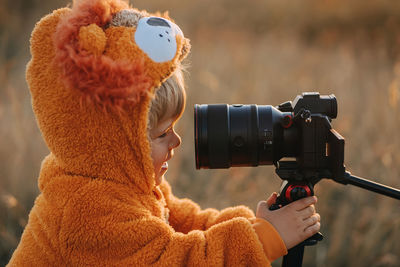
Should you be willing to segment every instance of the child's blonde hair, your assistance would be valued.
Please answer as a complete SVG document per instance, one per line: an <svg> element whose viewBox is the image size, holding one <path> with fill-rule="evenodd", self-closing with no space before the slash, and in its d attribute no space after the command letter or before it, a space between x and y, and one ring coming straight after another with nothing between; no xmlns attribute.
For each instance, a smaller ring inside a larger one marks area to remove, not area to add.
<svg viewBox="0 0 400 267"><path fill-rule="evenodd" d="M184 110L186 101L186 97L182 66L175 70L172 76L165 81L156 92L155 95L150 104L149 116L148 125L148 129L150 130L156 127L159 122L166 118L172 117L178 119L182 114Z"/></svg>

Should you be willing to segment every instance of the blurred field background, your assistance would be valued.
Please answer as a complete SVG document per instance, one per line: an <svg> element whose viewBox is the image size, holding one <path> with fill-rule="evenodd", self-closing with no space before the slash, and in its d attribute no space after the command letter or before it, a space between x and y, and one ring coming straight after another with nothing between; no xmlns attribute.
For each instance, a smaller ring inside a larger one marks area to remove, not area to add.
<svg viewBox="0 0 400 267"><path fill-rule="evenodd" d="M258 202L280 187L280 179L275 175L273 166L195 171L193 137L193 103L249 103L277 105L305 91L318 91L322 94L336 94L339 106L339 114L333 125L346 139L346 166L353 173L391 186L400 187L400 43L400 2L391 0L305 0L301 1L279 0L204 0L200 1L156 0L150 1L138 0L130 3L139 8L154 12L168 10L192 44L189 73L187 78L188 104L185 113L177 127L184 141L172 162L167 176L177 196L192 198L203 207L223 208L244 203L254 210ZM37 127L30 103L30 96L25 80L25 66L29 59L29 37L36 21L53 10L68 5L66 0L0 0L0 266L5 265L17 245L35 198L38 194L37 179L42 159L48 152ZM315 187L319 200L317 208L322 218L322 229L325 239L316 246L306 248L304 266L400 266L400 205L398 201L357 188L323 180ZM273 266L280 266L280 261L276 261Z"/></svg>

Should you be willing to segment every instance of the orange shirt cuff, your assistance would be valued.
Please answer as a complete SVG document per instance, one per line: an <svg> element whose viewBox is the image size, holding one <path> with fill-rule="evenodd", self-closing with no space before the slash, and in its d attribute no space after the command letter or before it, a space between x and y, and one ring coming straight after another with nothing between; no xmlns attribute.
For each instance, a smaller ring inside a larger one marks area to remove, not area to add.
<svg viewBox="0 0 400 267"><path fill-rule="evenodd" d="M253 218L251 221L253 228L257 234L259 239L263 246L264 252L270 262L274 261L278 258L287 254L287 249L282 239L276 229L267 221L263 219L257 218Z"/></svg>

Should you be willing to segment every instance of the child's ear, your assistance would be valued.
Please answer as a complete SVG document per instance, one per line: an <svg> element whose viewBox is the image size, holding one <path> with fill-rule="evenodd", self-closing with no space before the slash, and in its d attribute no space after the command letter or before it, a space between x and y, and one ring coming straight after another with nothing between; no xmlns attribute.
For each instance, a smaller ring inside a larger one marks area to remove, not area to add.
<svg viewBox="0 0 400 267"><path fill-rule="evenodd" d="M105 34L102 28L95 24L91 24L87 26L82 26L79 30L79 41L80 47L94 55L99 55L103 54L104 51L106 46L107 39Z"/></svg>

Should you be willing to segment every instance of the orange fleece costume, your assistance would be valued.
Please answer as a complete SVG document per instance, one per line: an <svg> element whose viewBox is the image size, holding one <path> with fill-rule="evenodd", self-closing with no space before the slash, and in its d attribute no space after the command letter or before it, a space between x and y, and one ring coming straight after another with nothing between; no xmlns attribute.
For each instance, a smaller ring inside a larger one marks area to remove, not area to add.
<svg viewBox="0 0 400 267"><path fill-rule="evenodd" d="M186 56L190 48L188 40L175 28L176 49L172 59L157 62L137 45L134 38L138 20L150 17L148 13L131 8L126 2L115 0L83 0L74 2L72 8L59 9L46 16L36 25L31 38L31 50L32 58L27 67L27 80L31 91L33 108L42 134L51 152L43 161L39 179L40 194L36 200L20 242L12 257L8 266L195 266L269 266L270 262L286 253L285 245L275 230L268 222L255 218L252 211L242 206L219 211L212 209L201 210L198 205L187 199L178 199L173 195L167 181L156 188L147 131L147 118L150 100L155 89L173 72L177 64ZM128 11L132 24L114 25L112 19ZM157 20L144 26L167 22L174 25L170 20Z"/></svg>

